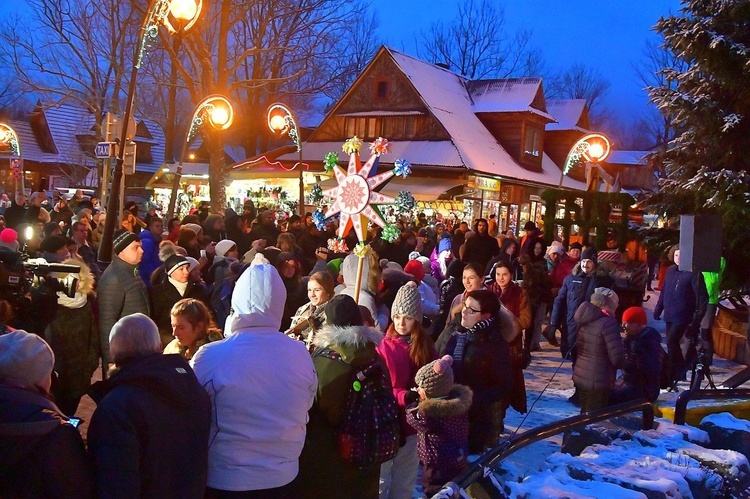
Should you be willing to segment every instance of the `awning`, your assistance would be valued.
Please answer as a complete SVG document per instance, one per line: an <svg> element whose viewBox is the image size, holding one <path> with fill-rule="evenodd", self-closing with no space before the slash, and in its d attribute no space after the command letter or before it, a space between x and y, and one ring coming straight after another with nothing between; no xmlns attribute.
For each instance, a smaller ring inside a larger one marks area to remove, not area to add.
<svg viewBox="0 0 750 499"><path fill-rule="evenodd" d="M454 179L440 179L410 176L406 178L394 178L388 182L380 192L393 197L397 196L400 191L407 191L411 193L417 201L432 201L436 199L447 191L459 185L463 185L462 181ZM337 185L336 180L332 178L319 183L324 190L333 187Z"/></svg>
<svg viewBox="0 0 750 499"><path fill-rule="evenodd" d="M182 167L182 173L181 184L192 184L207 185L209 182L209 167L207 163L184 163ZM145 185L146 189L165 188L172 188L174 178L178 165L176 162L169 164L163 164L152 176Z"/></svg>

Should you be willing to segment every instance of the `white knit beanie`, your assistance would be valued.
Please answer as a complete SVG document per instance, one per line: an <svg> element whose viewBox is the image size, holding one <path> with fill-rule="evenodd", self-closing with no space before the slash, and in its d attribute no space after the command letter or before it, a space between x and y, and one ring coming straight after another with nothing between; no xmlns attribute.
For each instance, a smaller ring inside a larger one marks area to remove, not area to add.
<svg viewBox="0 0 750 499"><path fill-rule="evenodd" d="M21 330L17 330L0 336L0 380L8 381L12 383L27 387L37 386L50 377L55 363L54 353L48 344L40 336Z"/></svg>
<svg viewBox="0 0 750 499"><path fill-rule="evenodd" d="M414 319L421 323L423 318L421 298L419 291L414 282L409 282L399 289L394 300L391 311L392 320L397 315L404 315Z"/></svg>

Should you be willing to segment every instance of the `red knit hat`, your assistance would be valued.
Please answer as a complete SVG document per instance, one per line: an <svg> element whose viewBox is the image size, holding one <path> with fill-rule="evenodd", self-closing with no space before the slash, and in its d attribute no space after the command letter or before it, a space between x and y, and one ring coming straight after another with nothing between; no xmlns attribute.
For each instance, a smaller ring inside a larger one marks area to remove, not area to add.
<svg viewBox="0 0 750 499"><path fill-rule="evenodd" d="M424 267L423 267L422 263L417 260L411 260L405 265L404 270L405 272L413 276L416 280L421 282L425 275Z"/></svg>
<svg viewBox="0 0 750 499"><path fill-rule="evenodd" d="M646 325L647 323L647 316L645 310L641 307L630 307L623 312L622 319L622 323L634 323Z"/></svg>

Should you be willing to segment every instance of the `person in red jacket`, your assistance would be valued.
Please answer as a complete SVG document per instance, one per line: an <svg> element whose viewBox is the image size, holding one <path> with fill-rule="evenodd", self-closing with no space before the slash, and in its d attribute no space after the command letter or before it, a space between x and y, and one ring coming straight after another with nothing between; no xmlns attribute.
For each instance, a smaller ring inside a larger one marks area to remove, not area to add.
<svg viewBox="0 0 750 499"><path fill-rule="evenodd" d="M399 413L406 440L393 459L382 464L380 474L380 498L410 497L416 481L419 462L416 431L406 424L405 408L419 399L414 378L419 368L438 358L432 341L422 327L422 309L421 296L413 281L399 288L390 313L393 320L377 350L385 361L388 368L393 387L393 392L399 407Z"/></svg>

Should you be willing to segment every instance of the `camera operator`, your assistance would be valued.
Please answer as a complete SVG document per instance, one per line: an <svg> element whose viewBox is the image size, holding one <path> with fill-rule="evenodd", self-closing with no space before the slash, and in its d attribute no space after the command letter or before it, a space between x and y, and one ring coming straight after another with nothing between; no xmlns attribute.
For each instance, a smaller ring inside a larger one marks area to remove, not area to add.
<svg viewBox="0 0 750 499"><path fill-rule="evenodd" d="M99 330L103 367L105 371L111 362L109 352L109 338L112 327L120 318L136 313L142 313L146 315L150 313L149 301L147 288L138 273L138 265L142 258L143 252L140 239L137 235L130 231L122 230L115 234L113 245L114 257L112 262L102 275L98 284L99 312Z"/></svg>

